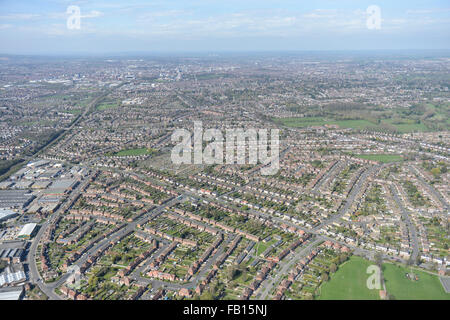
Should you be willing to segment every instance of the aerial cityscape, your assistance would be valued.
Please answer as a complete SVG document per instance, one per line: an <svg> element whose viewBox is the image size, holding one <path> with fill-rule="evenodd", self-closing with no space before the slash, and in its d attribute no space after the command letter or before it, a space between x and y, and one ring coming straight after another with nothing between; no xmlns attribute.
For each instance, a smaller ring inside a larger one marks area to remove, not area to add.
<svg viewBox="0 0 450 320"><path fill-rule="evenodd" d="M450 69L450 47L407 50L286 50L211 52L56 54L13 52L2 45L0 52L0 300L450 300ZM450 25L447 20L446 37L449 41Z"/></svg>

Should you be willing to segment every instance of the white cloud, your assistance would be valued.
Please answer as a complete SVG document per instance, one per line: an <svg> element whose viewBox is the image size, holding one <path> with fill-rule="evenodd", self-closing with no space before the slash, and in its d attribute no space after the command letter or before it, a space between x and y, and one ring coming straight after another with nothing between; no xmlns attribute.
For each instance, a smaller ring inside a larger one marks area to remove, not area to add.
<svg viewBox="0 0 450 320"><path fill-rule="evenodd" d="M436 8L432 9L411 9L406 11L406 14L426 14L441 13L450 12L450 8Z"/></svg>
<svg viewBox="0 0 450 320"><path fill-rule="evenodd" d="M36 14L24 13L12 13L6 15L0 16L0 19L21 20L28 20L39 17L41 15Z"/></svg>
<svg viewBox="0 0 450 320"><path fill-rule="evenodd" d="M103 13L99 11L93 10L88 13L86 14L81 14L81 18L95 18L103 16Z"/></svg>

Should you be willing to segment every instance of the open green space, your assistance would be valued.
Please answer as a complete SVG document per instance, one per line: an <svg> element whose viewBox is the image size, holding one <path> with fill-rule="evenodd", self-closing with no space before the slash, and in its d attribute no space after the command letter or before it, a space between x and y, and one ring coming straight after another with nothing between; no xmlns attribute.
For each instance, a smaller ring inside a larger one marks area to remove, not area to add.
<svg viewBox="0 0 450 320"><path fill-rule="evenodd" d="M379 121L360 119L337 120L324 117L299 117L301 118L291 117L293 118L273 119L280 124L289 127L304 128L314 126L333 125L337 125L341 128L349 128L361 130L386 131L390 129L394 129L399 133L421 132L430 130L424 123L409 119L383 119Z"/></svg>
<svg viewBox="0 0 450 320"><path fill-rule="evenodd" d="M117 108L119 105L119 103L115 102L104 102L97 105L96 108L99 111L101 111L113 108Z"/></svg>
<svg viewBox="0 0 450 320"><path fill-rule="evenodd" d="M386 290L392 298L400 300L419 300L423 299L434 300L450 300L450 294L445 292L438 276L430 273L413 268L396 264L386 263L383 266L383 276L385 280ZM349 260L340 266L336 273L332 274L329 281L321 284L319 300L346 300L379 299L379 290L369 290L366 285L366 281L370 275L366 273L367 267L374 263L358 256L352 256ZM418 277L418 280L410 280L406 275L412 273Z"/></svg>
<svg viewBox="0 0 450 320"><path fill-rule="evenodd" d="M377 161L383 163L398 162L403 160L403 159L400 155L392 154L360 154L358 155L353 155L356 157L367 160Z"/></svg>
<svg viewBox="0 0 450 320"><path fill-rule="evenodd" d="M67 110L64 112L76 115L78 115L82 113L82 110L80 109L74 109L70 110Z"/></svg>
<svg viewBox="0 0 450 320"><path fill-rule="evenodd" d="M428 131L428 128L424 123L420 122L419 123L415 120L409 119L386 119L381 121L384 124L388 124L394 126L399 133L421 132Z"/></svg>
<svg viewBox="0 0 450 320"><path fill-rule="evenodd" d="M281 124L290 127L297 127L301 128L315 126L321 126L326 124L333 125L337 125L342 128L366 129L367 128L376 126L378 124L365 120L354 119L346 120L338 120L330 119L323 117L309 117L297 118L289 118L277 119L276 121Z"/></svg>
<svg viewBox="0 0 450 320"><path fill-rule="evenodd" d="M335 273L331 275L330 280L321 286L319 300L370 300L379 299L379 290L371 290L367 288L366 284L369 274L366 273L367 268L374 263L360 257L352 256L348 261L341 265Z"/></svg>
<svg viewBox="0 0 450 320"><path fill-rule="evenodd" d="M450 293L446 293L437 275L432 274L403 266L387 263L383 265L383 275L384 275L387 292L391 295L393 295L395 299L410 300L450 300ZM411 280L407 278L406 274L411 272L418 276L418 280Z"/></svg>

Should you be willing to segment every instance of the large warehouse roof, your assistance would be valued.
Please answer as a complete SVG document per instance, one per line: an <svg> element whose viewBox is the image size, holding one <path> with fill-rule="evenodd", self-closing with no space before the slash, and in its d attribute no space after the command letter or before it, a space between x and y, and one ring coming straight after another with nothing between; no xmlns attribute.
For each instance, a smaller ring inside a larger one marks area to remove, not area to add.
<svg viewBox="0 0 450 320"><path fill-rule="evenodd" d="M17 213L11 210L7 209L1 209L0 207L0 221L9 219L10 218L16 215L17 215Z"/></svg>
<svg viewBox="0 0 450 320"><path fill-rule="evenodd" d="M18 237L23 236L30 236L36 227L38 225L35 223L31 223L24 225L20 232L19 231Z"/></svg>
<svg viewBox="0 0 450 320"><path fill-rule="evenodd" d="M14 287L12 288L4 288L0 289L0 300L19 300L23 292L23 287L17 287L19 288Z"/></svg>

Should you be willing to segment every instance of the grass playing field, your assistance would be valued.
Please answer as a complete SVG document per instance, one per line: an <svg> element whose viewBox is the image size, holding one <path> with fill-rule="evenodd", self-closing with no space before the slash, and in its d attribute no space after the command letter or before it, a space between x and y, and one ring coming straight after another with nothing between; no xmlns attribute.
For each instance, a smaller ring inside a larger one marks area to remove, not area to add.
<svg viewBox="0 0 450 320"><path fill-rule="evenodd" d="M422 123L416 123L415 121L408 119L397 120L393 119L386 119L381 121L384 123L389 124L395 127L400 133L421 132L428 131L428 129L426 125Z"/></svg>
<svg viewBox="0 0 450 320"><path fill-rule="evenodd" d="M410 268L387 263L383 265L383 272L388 293L392 295L399 300L417 300L421 299L438 300L450 300L450 294L446 293L443 288L438 276L413 269L412 270L414 274L418 275L419 280L415 281L410 280L406 277L406 273L412 272Z"/></svg>
<svg viewBox="0 0 450 320"><path fill-rule="evenodd" d="M372 121L361 119L338 120L330 119L323 117L309 117L297 118L293 117L293 118L273 119L278 123L284 126L302 128L314 126L321 126L326 124L333 125L337 125L341 128L349 128L363 130L367 130L367 129L379 131L385 131L384 126L388 125L395 128L400 133L419 132L428 131L427 126L422 123L417 123L409 119L384 119L377 123Z"/></svg>
<svg viewBox="0 0 450 320"><path fill-rule="evenodd" d="M369 290L366 285L366 281L370 275L366 273L367 267L374 263L357 256L352 256L349 260L339 267L336 273L331 275L330 280L322 285L319 292L320 293L319 300L344 300L379 299L379 290ZM409 280L405 275L412 270L406 266L395 265L388 262L383 265L383 274L385 281L387 292L396 299L401 300L418 300L422 299L437 300L450 300L450 294L446 293L443 288L437 275L430 274L413 268L412 272L418 276L419 280L415 281Z"/></svg>
<svg viewBox="0 0 450 320"><path fill-rule="evenodd" d="M321 286L319 300L372 300L379 299L379 290L369 290L366 285L367 280L370 275L366 273L367 267L373 264L372 262L356 256L352 256L349 260L340 266L336 273L332 274L329 281L325 283Z"/></svg>
<svg viewBox="0 0 450 320"><path fill-rule="evenodd" d="M99 111L107 110L108 109L115 108L119 107L119 104L117 103L102 103L100 104L95 108Z"/></svg>
<svg viewBox="0 0 450 320"><path fill-rule="evenodd" d="M328 119L321 117L309 117L305 118L290 118L278 119L277 121L283 125L290 127L298 127L303 128L301 127L319 126L327 124L331 124L338 125L342 128L347 128L364 129L371 126L375 126L375 124L369 121L365 120L334 120Z"/></svg>
<svg viewBox="0 0 450 320"><path fill-rule="evenodd" d="M403 160L403 159L400 155L392 154L365 154L361 155L356 155L354 156L363 159L377 161L383 163L398 162Z"/></svg>

